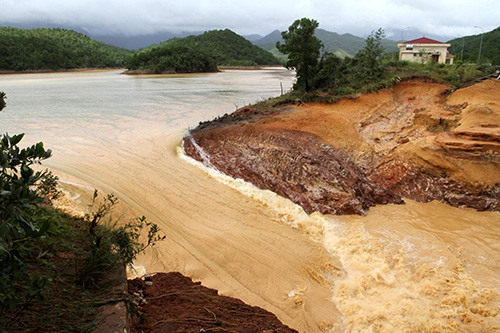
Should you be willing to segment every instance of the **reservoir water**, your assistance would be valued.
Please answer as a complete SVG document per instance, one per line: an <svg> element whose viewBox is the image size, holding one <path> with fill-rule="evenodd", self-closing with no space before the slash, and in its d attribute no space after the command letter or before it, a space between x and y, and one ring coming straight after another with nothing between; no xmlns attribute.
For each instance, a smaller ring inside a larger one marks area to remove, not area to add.
<svg viewBox="0 0 500 333"><path fill-rule="evenodd" d="M58 175L80 209L85 207L85 198L94 188L117 195L122 204L119 210L128 216L144 215L161 227L168 239L137 260L136 265L148 271L179 271L226 295L237 297L252 305L260 306L275 313L283 322L302 332L338 331L375 332L500 331L500 214L455 208L434 202L426 204L408 201L402 206L379 206L370 210L367 216L337 216L307 215L297 206L273 194L205 168L183 155L179 148L186 131L201 122L231 112L237 108L280 93L280 84L287 90L293 84L293 73L279 67L256 71L227 71L215 74L140 76L126 76L117 71L101 71L74 73L0 75L0 90L7 94L7 107L0 114L0 132L12 134L26 132L22 143L26 145L41 141L53 151L53 157L43 163Z"/></svg>

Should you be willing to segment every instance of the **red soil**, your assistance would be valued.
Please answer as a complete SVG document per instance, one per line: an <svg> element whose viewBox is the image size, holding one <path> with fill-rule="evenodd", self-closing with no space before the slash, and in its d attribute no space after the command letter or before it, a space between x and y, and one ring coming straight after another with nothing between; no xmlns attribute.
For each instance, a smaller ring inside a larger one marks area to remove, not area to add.
<svg viewBox="0 0 500 333"><path fill-rule="evenodd" d="M297 332L280 322L275 315L261 308L248 305L237 299L225 296L220 296L216 290L204 287L199 282L195 282L179 273L159 273L142 279L138 278L129 281L129 292L135 299L140 317L134 316L132 332Z"/></svg>

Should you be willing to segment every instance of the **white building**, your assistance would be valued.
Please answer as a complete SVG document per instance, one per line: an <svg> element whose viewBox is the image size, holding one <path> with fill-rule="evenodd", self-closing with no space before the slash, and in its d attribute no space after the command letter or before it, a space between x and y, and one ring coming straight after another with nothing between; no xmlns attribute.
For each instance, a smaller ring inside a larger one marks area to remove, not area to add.
<svg viewBox="0 0 500 333"><path fill-rule="evenodd" d="M444 43L424 37L398 44L400 52L399 60L403 60L425 63L431 60L438 62L438 63L453 64L454 56L448 53L448 48L451 44Z"/></svg>

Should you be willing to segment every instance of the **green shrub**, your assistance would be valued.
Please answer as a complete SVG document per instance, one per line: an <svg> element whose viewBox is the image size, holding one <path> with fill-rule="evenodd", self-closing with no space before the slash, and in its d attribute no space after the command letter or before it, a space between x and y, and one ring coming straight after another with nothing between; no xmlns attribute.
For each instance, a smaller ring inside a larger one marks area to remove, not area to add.
<svg viewBox="0 0 500 333"><path fill-rule="evenodd" d="M49 228L49 221L38 221L32 218L30 212L37 204L42 202L43 198L37 193L38 185L47 176L47 172L35 172L31 166L51 157L51 151L44 149L42 141L27 148L21 149L17 146L25 134L10 136L5 133L0 141L1 154L0 159L0 312L6 309L12 309L37 297L46 282L44 279L30 278L25 272L28 266L25 260L31 255L33 242L43 236Z"/></svg>
<svg viewBox="0 0 500 333"><path fill-rule="evenodd" d="M42 300L42 291L51 280L51 276L39 276L32 271L32 267L44 265L46 254L65 240L64 233L67 229L61 219L60 214L50 206L41 204L58 196L57 179L50 171L34 171L32 167L51 156L51 150L46 150L41 142L20 150L18 146L25 134L11 136L4 134L0 141L0 318L6 318L0 321L2 325L13 321L35 300ZM110 194L99 204L96 190L91 205L93 209L82 222L88 227L87 239L81 240L88 247L76 261L76 282L85 286L95 283L118 265L131 264L137 255L148 247L165 238L159 235L159 228L144 217L133 220L123 225L118 225L119 219L112 222L109 214L118 200ZM143 228L148 231L143 242L140 238Z"/></svg>
<svg viewBox="0 0 500 333"><path fill-rule="evenodd" d="M5 100L6 96L5 93L0 91L0 111L1 111L6 107L6 103Z"/></svg>
<svg viewBox="0 0 500 333"><path fill-rule="evenodd" d="M155 73L170 72L182 73L205 72L214 72L218 70L216 64L213 59L201 52L184 46L178 46L162 45L153 48L149 48L139 52L131 56L127 59L127 68L131 70L149 70Z"/></svg>
<svg viewBox="0 0 500 333"><path fill-rule="evenodd" d="M355 93L356 91L355 92L354 88L347 86L345 86L338 88L337 91L336 90L337 95L344 96L351 95Z"/></svg>
<svg viewBox="0 0 500 333"><path fill-rule="evenodd" d="M113 207L117 204L118 200L114 195L110 194L101 199L96 189L93 196L92 202L89 206L91 212L85 215L84 219L88 228L90 239L89 247L84 258L78 263L77 272L77 282L85 286L94 284L104 276L112 269L120 265L128 265L132 263L136 256L147 248L166 238L160 235L160 231L157 225L148 221L145 217L137 218L127 223L120 225L119 219L113 219L112 216ZM139 240L143 229L147 229L147 235L144 243Z"/></svg>

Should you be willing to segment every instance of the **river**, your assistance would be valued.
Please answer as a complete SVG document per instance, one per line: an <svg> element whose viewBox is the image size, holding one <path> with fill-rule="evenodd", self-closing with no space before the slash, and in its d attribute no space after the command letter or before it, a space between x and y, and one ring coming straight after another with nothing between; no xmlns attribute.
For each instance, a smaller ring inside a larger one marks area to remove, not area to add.
<svg viewBox="0 0 500 333"><path fill-rule="evenodd" d="M0 90L7 93L7 107L0 114L0 132L13 134L25 132L24 145L42 141L54 156L42 163L59 176L65 189L70 192L77 205L85 206L85 199L94 188L116 195L121 202L120 211L130 217L143 215L160 226L168 239L137 260L136 265L149 271L179 271L226 295L238 297L250 304L260 306L275 313L283 322L303 332L336 331L365 331L383 332L406 331L500 331L500 214L455 208L434 202L425 204L409 201L405 205L376 206L365 216L337 216L307 215L295 205L271 193L205 168L183 155L179 148L186 131L203 121L231 112L237 108L280 93L280 84L288 91L293 82L293 73L279 67L255 71L231 70L215 74L126 76L115 70L71 73L0 75Z"/></svg>

